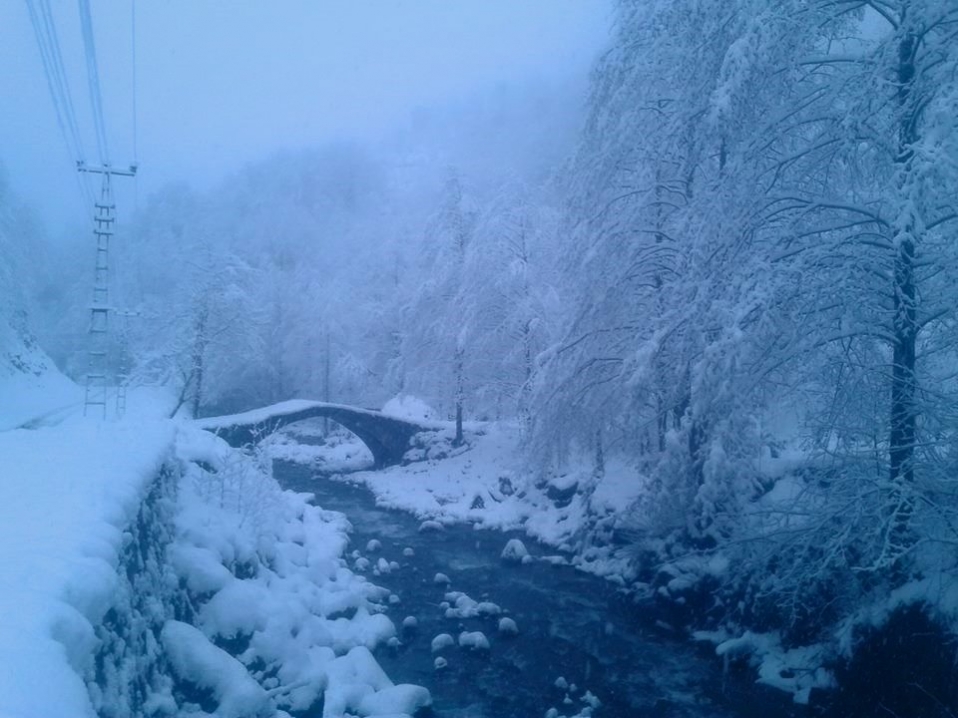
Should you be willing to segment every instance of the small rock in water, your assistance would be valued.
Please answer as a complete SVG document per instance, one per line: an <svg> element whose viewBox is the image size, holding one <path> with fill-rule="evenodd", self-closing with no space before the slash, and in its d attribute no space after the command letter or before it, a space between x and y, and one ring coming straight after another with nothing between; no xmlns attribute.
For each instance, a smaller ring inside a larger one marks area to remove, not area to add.
<svg viewBox="0 0 958 718"><path fill-rule="evenodd" d="M586 703L593 709L598 709L601 705L601 701L593 694L587 690L580 700Z"/></svg>
<svg viewBox="0 0 958 718"><path fill-rule="evenodd" d="M357 559L362 555L358 549L353 551L352 550L351 556L352 558Z"/></svg>
<svg viewBox="0 0 958 718"><path fill-rule="evenodd" d="M478 602L475 608L479 615L486 616L496 616L502 613L501 608L496 604L488 601Z"/></svg>
<svg viewBox="0 0 958 718"><path fill-rule="evenodd" d="M569 688L569 684L564 677L560 676L555 680L554 685L557 689L565 691Z"/></svg>
<svg viewBox="0 0 958 718"><path fill-rule="evenodd" d="M459 636L458 642L460 647L467 648L474 650L489 650L490 646L489 642L485 635L479 631L473 632L462 632Z"/></svg>
<svg viewBox="0 0 958 718"><path fill-rule="evenodd" d="M444 601L439 604L439 606L440 610L445 611L449 609L451 605L448 601Z"/></svg>
<svg viewBox="0 0 958 718"><path fill-rule="evenodd" d="M364 571L368 570L370 566L370 562L365 557L361 557L355 560L354 566L355 570L360 571Z"/></svg>
<svg viewBox="0 0 958 718"><path fill-rule="evenodd" d="M401 642L397 637L393 636L393 637L389 638L387 642L387 646L391 648L396 649L401 646Z"/></svg>
<svg viewBox="0 0 958 718"><path fill-rule="evenodd" d="M378 559L376 566L377 569L380 573L385 574L389 573L391 570L390 564L382 557Z"/></svg>
<svg viewBox="0 0 958 718"><path fill-rule="evenodd" d="M498 629L499 633L506 635L518 635L518 628L516 623L512 618L504 617L499 620Z"/></svg>
<svg viewBox="0 0 958 718"><path fill-rule="evenodd" d="M432 652L437 652L456 644L451 634L444 633L438 635L432 639L431 647Z"/></svg>
<svg viewBox="0 0 958 718"><path fill-rule="evenodd" d="M441 532L444 530L444 526L440 522L433 520L426 520L421 523L418 530L422 533L429 532Z"/></svg>
<svg viewBox="0 0 958 718"><path fill-rule="evenodd" d="M406 557L413 557L415 554L415 550L410 547L406 547L403 551L403 556Z"/></svg>
<svg viewBox="0 0 958 718"><path fill-rule="evenodd" d="M436 658L434 662L434 666L435 670L440 670L445 668L449 665L446 659L440 656Z"/></svg>
<svg viewBox="0 0 958 718"><path fill-rule="evenodd" d="M446 574L442 573L436 573L434 579L434 583L439 584L450 584L451 582L450 578Z"/></svg>
<svg viewBox="0 0 958 718"><path fill-rule="evenodd" d="M372 539L367 542L366 551L370 553L381 550L381 542L376 539Z"/></svg>
<svg viewBox="0 0 958 718"><path fill-rule="evenodd" d="M400 569L401 567L399 563L395 561L390 561L389 564L390 570L395 571Z"/></svg>
<svg viewBox="0 0 958 718"><path fill-rule="evenodd" d="M547 710L544 718L559 718L560 714L556 708L552 707Z"/></svg>
<svg viewBox="0 0 958 718"><path fill-rule="evenodd" d="M506 561L518 563L523 561L525 557L529 556L529 553L522 541L518 539L510 539L501 553L501 559Z"/></svg>
<svg viewBox="0 0 958 718"><path fill-rule="evenodd" d="M391 594L388 600L391 605L395 605L400 604L401 600L399 596L395 594Z"/></svg>
<svg viewBox="0 0 958 718"><path fill-rule="evenodd" d="M418 626L418 621L415 616L409 616L405 617L402 623L403 630L415 630Z"/></svg>

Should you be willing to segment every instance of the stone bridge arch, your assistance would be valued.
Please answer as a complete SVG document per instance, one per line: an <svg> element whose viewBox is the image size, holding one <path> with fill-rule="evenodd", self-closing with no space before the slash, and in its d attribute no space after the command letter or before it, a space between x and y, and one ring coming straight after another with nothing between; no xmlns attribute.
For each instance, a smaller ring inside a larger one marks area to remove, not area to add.
<svg viewBox="0 0 958 718"><path fill-rule="evenodd" d="M239 414L201 419L195 421L199 427L217 434L235 448L255 443L286 426L302 420L314 418L327 418L341 425L356 435L369 449L373 456L375 469L398 464L410 447L410 441L414 435L426 431L435 431L442 427L435 424L419 423L387 415L382 412L344 405L300 400L294 400Z"/></svg>

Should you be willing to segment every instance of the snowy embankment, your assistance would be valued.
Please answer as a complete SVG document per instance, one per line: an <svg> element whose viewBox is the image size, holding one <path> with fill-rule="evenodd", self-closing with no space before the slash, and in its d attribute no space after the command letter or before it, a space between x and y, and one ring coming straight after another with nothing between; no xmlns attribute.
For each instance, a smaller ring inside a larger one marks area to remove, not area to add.
<svg viewBox="0 0 958 718"><path fill-rule="evenodd" d="M228 717L285 715L284 710L320 710L325 718L345 715L410 715L430 702L429 692L417 686L393 686L370 652L396 634L395 626L383 614L388 593L349 571L341 558L350 529L345 517L310 506L305 496L282 491L256 459L231 449L211 434L162 418L166 405L155 396L131 394L127 418L118 423L85 419L76 404L77 388L60 377L55 383L67 391L34 393L34 409L47 418L26 424L37 428L0 431L0 451L5 469L0 488L0 667L0 717L17 718L44 716L218 715ZM20 426L30 417L6 413L6 425ZM32 405L26 396L17 411Z"/></svg>

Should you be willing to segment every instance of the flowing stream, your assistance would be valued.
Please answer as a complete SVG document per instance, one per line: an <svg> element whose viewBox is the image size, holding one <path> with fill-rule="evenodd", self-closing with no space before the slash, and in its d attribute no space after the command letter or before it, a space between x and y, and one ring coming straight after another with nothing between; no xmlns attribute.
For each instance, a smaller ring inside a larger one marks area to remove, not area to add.
<svg viewBox="0 0 958 718"><path fill-rule="evenodd" d="M400 632L401 645L378 649L377 658L395 683L418 683L432 691L434 716L442 718L542 718L553 706L561 716L575 716L588 706L586 691L602 702L593 712L594 717L704 718L802 715L781 693L755 686L748 677L724 676L719 663L703 648L667 635L647 622L611 583L566 565L554 566L541 560L527 565L506 564L499 556L508 538L520 537L535 556L553 553L517 533L477 530L467 525L447 527L442 532L420 531L420 521L404 512L377 507L371 493L363 487L329 479L302 466L276 462L275 476L286 489L314 493L317 505L346 514L353 525L349 552L357 551L372 564L366 575L376 584L390 589L398 598L388 612ZM462 591L475 600L496 603L520 630L515 637L498 633L499 617L447 618L441 605L449 591ZM434 637L445 632L457 640L462 631L482 631L491 643L489 650L472 650L454 645L434 654L431 644ZM373 570L381 557L400 566L375 576ZM401 627L406 616L414 616L419 626L409 631ZM434 579L438 572L450 577L451 585L437 584ZM366 551L369 540L381 541L382 549ZM448 664L437 670L433 662L440 655Z"/></svg>

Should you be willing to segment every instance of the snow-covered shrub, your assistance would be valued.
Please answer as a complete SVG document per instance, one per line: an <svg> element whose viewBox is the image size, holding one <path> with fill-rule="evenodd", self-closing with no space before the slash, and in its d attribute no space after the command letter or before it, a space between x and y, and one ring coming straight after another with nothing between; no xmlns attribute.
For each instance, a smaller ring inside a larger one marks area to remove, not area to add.
<svg viewBox="0 0 958 718"><path fill-rule="evenodd" d="M238 705L236 695L261 695L251 687L255 683L269 694L269 710L308 711L325 699L324 715L335 716L388 706L427 705L430 698L424 688L392 685L369 651L395 637L396 628L384 614L390 593L347 570L343 557L349 525L344 516L308 504L308 496L282 491L271 475L269 461L230 448L217 437L205 434L182 437L179 454L188 467L181 491L176 540L171 550L196 608L195 631L175 627L166 632L170 649L178 651L179 679L172 694L178 701L201 700L201 708L227 714ZM190 666L208 666L215 674L193 675ZM249 706L254 713L263 707L257 703ZM253 683L241 678L242 669Z"/></svg>

